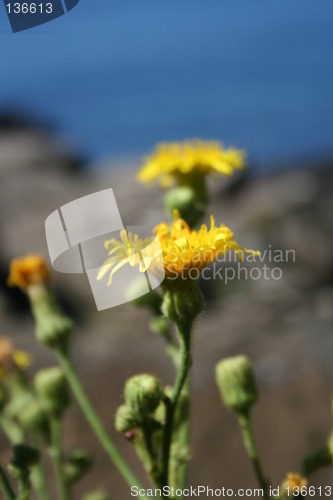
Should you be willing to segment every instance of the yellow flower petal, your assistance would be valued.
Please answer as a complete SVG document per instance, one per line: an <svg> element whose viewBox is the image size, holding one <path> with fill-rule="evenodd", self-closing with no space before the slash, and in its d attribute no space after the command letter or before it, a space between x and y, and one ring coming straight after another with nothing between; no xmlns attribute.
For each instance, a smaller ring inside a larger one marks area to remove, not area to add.
<svg viewBox="0 0 333 500"><path fill-rule="evenodd" d="M154 152L150 157L146 158L144 163L137 176L139 181L145 183L152 183L159 179L161 188L166 188L175 183L179 175L191 175L192 172L208 175L215 172L225 175L230 176L235 170L244 168L246 152L233 148L225 149L222 144L216 141L209 141L193 140L180 143L162 143L157 146Z"/></svg>

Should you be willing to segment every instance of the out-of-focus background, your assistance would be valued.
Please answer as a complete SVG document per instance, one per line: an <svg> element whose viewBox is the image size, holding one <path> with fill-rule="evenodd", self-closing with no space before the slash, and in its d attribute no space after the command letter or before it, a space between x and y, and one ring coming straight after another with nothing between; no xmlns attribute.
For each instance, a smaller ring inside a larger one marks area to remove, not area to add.
<svg viewBox="0 0 333 500"><path fill-rule="evenodd" d="M32 352L36 361L31 372L54 361L51 353L34 343L32 321L23 294L5 287L10 258L33 251L48 256L44 233L44 221L52 211L67 202L106 187L113 187L124 223L153 226L163 219L163 196L158 189L149 190L134 180L142 157L159 141L197 137L222 140L226 144L249 150L249 172L226 182L222 179L211 184L213 215L233 229L240 244L250 248L295 250L296 262L284 263L282 280L237 281L226 286L216 281L207 286L208 309L197 322L194 342L192 458L188 483L235 487L255 487L252 470L244 454L235 417L222 407L214 382L214 364L223 357L240 353L248 354L254 362L262 396L254 412L254 425L265 468L273 486L280 482L288 470L299 471L303 456L323 445L331 428L330 403L333 371L332 308L333 148L332 144L333 32L331 28L333 4L326 0L319 5L309 0L270 2L231 2L187 0L176 5L152 2L90 2L82 0L70 14L38 29L11 35L3 6L0 11L1 62L0 87L0 330L14 339L18 346ZM173 368L164 355L162 339L148 331L148 314L128 305L97 313L85 276L54 274L54 286L64 308L74 316L78 328L73 339L73 354L84 383L106 425L137 472L144 478L131 446L113 431L113 414L121 399L122 386L129 375L148 371L157 374L166 383L173 382ZM112 499L129 498L128 490L94 440L75 404L66 418L65 450L80 442L96 456L96 466L76 490L75 498L81 498L82 491L93 484L110 490ZM330 470L314 475L314 485L330 485ZM4 438L0 437L2 459L10 453Z"/></svg>

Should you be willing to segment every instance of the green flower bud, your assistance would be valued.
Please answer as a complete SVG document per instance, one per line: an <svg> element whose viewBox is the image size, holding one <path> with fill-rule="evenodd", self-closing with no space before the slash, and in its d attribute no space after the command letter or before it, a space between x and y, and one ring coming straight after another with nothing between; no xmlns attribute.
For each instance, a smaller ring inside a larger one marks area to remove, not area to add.
<svg viewBox="0 0 333 500"><path fill-rule="evenodd" d="M69 397L68 384L61 368L57 367L52 367L40 371L36 374L34 382L36 393L43 409L47 413L60 416L69 404Z"/></svg>
<svg viewBox="0 0 333 500"><path fill-rule="evenodd" d="M23 396L16 399L15 405L11 406L15 417L21 426L26 430L37 430L44 429L46 425L46 418L42 408L40 404L35 397L31 394L27 394Z"/></svg>
<svg viewBox="0 0 333 500"><path fill-rule="evenodd" d="M194 226L203 216L205 214L207 201L198 195L201 195L193 186L187 185L183 185L174 188L167 193L164 200L166 209L172 217L175 209L179 211L181 218L187 221L190 226Z"/></svg>
<svg viewBox="0 0 333 500"><path fill-rule="evenodd" d="M68 484L72 484L78 481L85 473L89 471L92 465L92 460L90 456L84 449L80 448L76 448L71 451L68 461L64 465L64 473L66 477Z"/></svg>
<svg viewBox="0 0 333 500"><path fill-rule="evenodd" d="M126 405L121 405L117 410L115 417L115 429L121 433L125 433L139 426L138 420L135 416L131 408Z"/></svg>
<svg viewBox="0 0 333 500"><path fill-rule="evenodd" d="M13 458L11 462L8 467L8 471L13 478L18 479L26 476L29 470L29 468L37 464L40 458L40 455L38 451L24 444L20 444L13 447Z"/></svg>
<svg viewBox="0 0 333 500"><path fill-rule="evenodd" d="M47 423L46 417L39 402L32 391L25 378L19 371L6 378L7 388L10 396L10 400L6 407L6 415L11 419L17 422L25 430L45 430Z"/></svg>
<svg viewBox="0 0 333 500"><path fill-rule="evenodd" d="M191 324L194 320L202 311L204 307L204 299L196 281L191 279L183 280L182 279L172 280L167 279L163 283L163 290L164 292L161 310L165 317L178 323Z"/></svg>
<svg viewBox="0 0 333 500"><path fill-rule="evenodd" d="M125 401L128 407L132 409L133 413L140 418L151 414L158 406L163 397L163 390L157 378L149 374L143 374L132 377L125 383L124 395Z"/></svg>
<svg viewBox="0 0 333 500"><path fill-rule="evenodd" d="M90 492L83 497L83 500L109 500L109 496L102 490L96 490L91 492Z"/></svg>
<svg viewBox="0 0 333 500"><path fill-rule="evenodd" d="M240 355L223 360L218 363L216 367L216 380L220 391L221 397L226 406L238 412L247 412L255 402L258 396L253 370L250 362L246 356Z"/></svg>
<svg viewBox="0 0 333 500"><path fill-rule="evenodd" d="M53 296L47 288L43 286L30 286L27 291L36 323L36 338L43 344L52 348L65 348L67 345L68 339L73 330L73 322L61 312Z"/></svg>

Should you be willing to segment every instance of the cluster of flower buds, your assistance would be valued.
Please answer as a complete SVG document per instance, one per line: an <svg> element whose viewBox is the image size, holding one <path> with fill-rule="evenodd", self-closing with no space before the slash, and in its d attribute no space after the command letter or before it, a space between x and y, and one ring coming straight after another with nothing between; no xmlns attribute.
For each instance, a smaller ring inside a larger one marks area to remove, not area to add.
<svg viewBox="0 0 333 500"><path fill-rule="evenodd" d="M115 427L118 432L125 433L141 426L142 422L151 415L152 415L159 405L164 396L163 390L159 381L157 378L149 374L141 374L130 378L125 384L124 393L124 397L125 403L118 408L115 419Z"/></svg>

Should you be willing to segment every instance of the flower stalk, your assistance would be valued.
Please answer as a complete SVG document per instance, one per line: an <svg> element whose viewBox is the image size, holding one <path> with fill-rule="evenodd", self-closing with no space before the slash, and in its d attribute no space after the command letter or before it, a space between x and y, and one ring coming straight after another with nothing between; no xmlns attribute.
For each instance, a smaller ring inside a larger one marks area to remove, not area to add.
<svg viewBox="0 0 333 500"><path fill-rule="evenodd" d="M157 456L156 452L154 448L153 437L153 432L151 428L151 422L148 420L144 420L142 423L142 431L145 448L149 457L148 472L151 478L153 483L157 486L161 486L160 481Z"/></svg>
<svg viewBox="0 0 333 500"><path fill-rule="evenodd" d="M243 355L227 358L218 363L215 370L216 374L216 381L220 392L221 398L227 407L236 413L242 433L243 442L248 455L252 463L258 482L264 493L264 498L268 500L269 496L268 489L268 484L265 478L260 461L252 429L250 418L250 412L258 397L258 391L252 366L249 359Z"/></svg>
<svg viewBox="0 0 333 500"><path fill-rule="evenodd" d="M32 485L36 492L38 500L50 500L46 479L46 473L42 457L40 457L40 461L32 467L31 472L31 481ZM40 433L36 432L32 436L33 444L36 449L41 450L42 448L41 438Z"/></svg>
<svg viewBox="0 0 333 500"><path fill-rule="evenodd" d="M171 397L165 399L166 413L166 420L163 441L163 445L161 471L161 480L163 485L169 485L169 473L170 453L172 440L174 419L178 401L188 376L191 363L191 354L190 350L191 346L191 334L192 324L177 323L177 326L180 338L180 360L176 380L173 389Z"/></svg>
<svg viewBox="0 0 333 500"><path fill-rule="evenodd" d="M61 422L59 418L55 416L50 416L50 440L49 453L52 458L57 485L58 495L59 500L69 500L69 489L66 478L64 474L63 461L61 442L61 434L62 436L61 427Z"/></svg>
<svg viewBox="0 0 333 500"><path fill-rule="evenodd" d="M188 376L183 387L182 394L185 400L185 413L180 428L177 432L176 438L179 445L181 449L186 450L188 455L190 436L190 373ZM184 456L181 463L177 463L175 478L174 480L175 486L183 490L185 488L186 484L188 468L188 464L189 456Z"/></svg>
<svg viewBox="0 0 333 500"><path fill-rule="evenodd" d="M2 467L0 465L0 487L3 493L6 500L15 500L16 497L14 492L11 486L7 476Z"/></svg>
<svg viewBox="0 0 333 500"><path fill-rule="evenodd" d="M119 472L130 487L135 485L141 488L140 483L136 477L121 456L105 429L92 406L86 394L76 373L73 365L66 352L60 348L56 350L57 356L69 383L75 397L88 422L91 426L100 443Z"/></svg>
<svg viewBox="0 0 333 500"><path fill-rule="evenodd" d="M265 500L269 500L268 484L262 469L255 441L251 424L249 412L245 411L243 412L239 412L238 417L239 424L241 429L243 440L244 445L248 455L252 463L257 479L259 485L263 491Z"/></svg>

